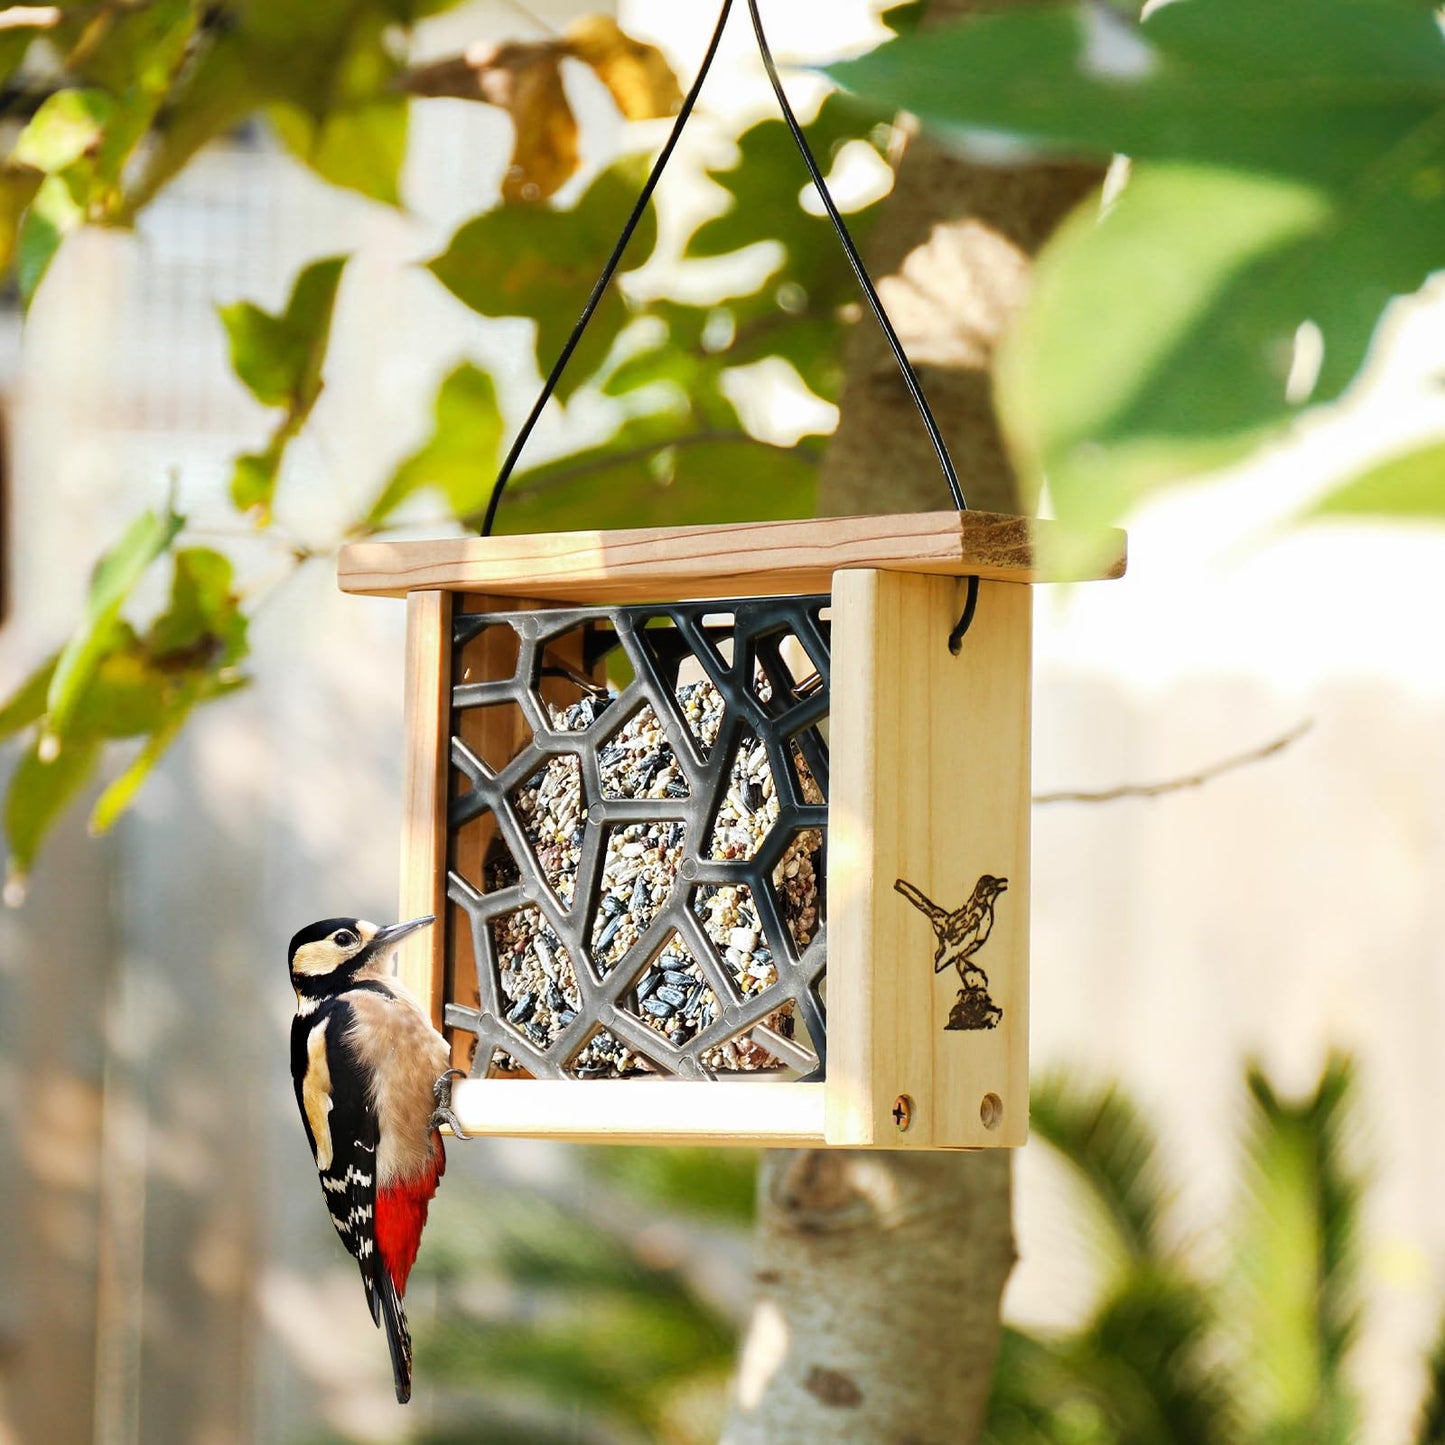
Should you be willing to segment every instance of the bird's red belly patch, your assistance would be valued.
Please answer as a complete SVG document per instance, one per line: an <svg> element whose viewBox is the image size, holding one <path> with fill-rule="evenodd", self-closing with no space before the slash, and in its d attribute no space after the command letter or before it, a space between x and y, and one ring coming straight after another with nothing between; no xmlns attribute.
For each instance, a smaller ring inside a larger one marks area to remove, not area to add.
<svg viewBox="0 0 1445 1445"><path fill-rule="evenodd" d="M378 1254L399 1294L404 1293L411 1268L415 1261L430 1202L436 1191L446 1161L438 1139L434 1151L432 1168L410 1180L394 1184L377 1191L375 1211L376 1242Z"/></svg>

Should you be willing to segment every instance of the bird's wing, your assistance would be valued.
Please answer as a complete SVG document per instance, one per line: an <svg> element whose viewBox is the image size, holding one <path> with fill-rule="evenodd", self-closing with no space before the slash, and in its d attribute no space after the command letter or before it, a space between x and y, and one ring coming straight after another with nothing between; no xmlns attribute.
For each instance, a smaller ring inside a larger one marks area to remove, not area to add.
<svg viewBox="0 0 1445 1445"><path fill-rule="evenodd" d="M377 1290L378 1261L375 1235L377 1119L367 1085L346 1035L352 1023L352 1009L344 1000L330 999L309 1015L298 1015L293 1022L291 1052L295 1092L329 1212L340 1239L358 1263L373 1320L380 1323Z"/></svg>

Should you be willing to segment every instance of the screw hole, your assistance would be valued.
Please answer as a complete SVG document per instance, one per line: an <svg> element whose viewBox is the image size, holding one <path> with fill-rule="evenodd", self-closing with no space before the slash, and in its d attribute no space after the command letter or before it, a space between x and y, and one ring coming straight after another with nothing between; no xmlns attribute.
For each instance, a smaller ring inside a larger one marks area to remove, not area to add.
<svg viewBox="0 0 1445 1445"><path fill-rule="evenodd" d="M990 1092L983 1096L980 1106L980 1118L985 1128L991 1130L997 1129L1002 1121L1003 1111L1003 1102L996 1093Z"/></svg>

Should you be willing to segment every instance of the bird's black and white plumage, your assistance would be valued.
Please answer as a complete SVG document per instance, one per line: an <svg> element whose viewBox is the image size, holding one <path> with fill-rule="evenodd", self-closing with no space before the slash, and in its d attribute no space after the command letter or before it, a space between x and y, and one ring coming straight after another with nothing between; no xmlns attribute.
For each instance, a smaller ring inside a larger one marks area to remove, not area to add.
<svg viewBox="0 0 1445 1445"><path fill-rule="evenodd" d="M415 999L391 973L391 955L402 938L434 921L428 917L381 929L359 918L331 918L302 929L291 940L288 959L297 1005L291 1036L291 1064L296 1097L333 1225L359 1267L372 1318L387 1331L398 1401L410 1399L411 1345L402 1299L431 1201L446 1164L442 1141L433 1124L434 1086L449 1064L449 1048Z"/></svg>

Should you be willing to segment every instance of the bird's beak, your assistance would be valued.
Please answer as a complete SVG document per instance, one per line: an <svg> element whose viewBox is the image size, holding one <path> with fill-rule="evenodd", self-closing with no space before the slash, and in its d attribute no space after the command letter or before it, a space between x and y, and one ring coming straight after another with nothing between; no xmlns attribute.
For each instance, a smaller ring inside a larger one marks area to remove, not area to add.
<svg viewBox="0 0 1445 1445"><path fill-rule="evenodd" d="M404 922L400 922L380 928L372 938L371 945L373 949L382 949L389 948L411 934L429 926L435 922L435 915L427 915Z"/></svg>
<svg viewBox="0 0 1445 1445"><path fill-rule="evenodd" d="M1008 880L1005 878L1001 878L997 880L997 891L1001 893L1008 890Z"/></svg>

